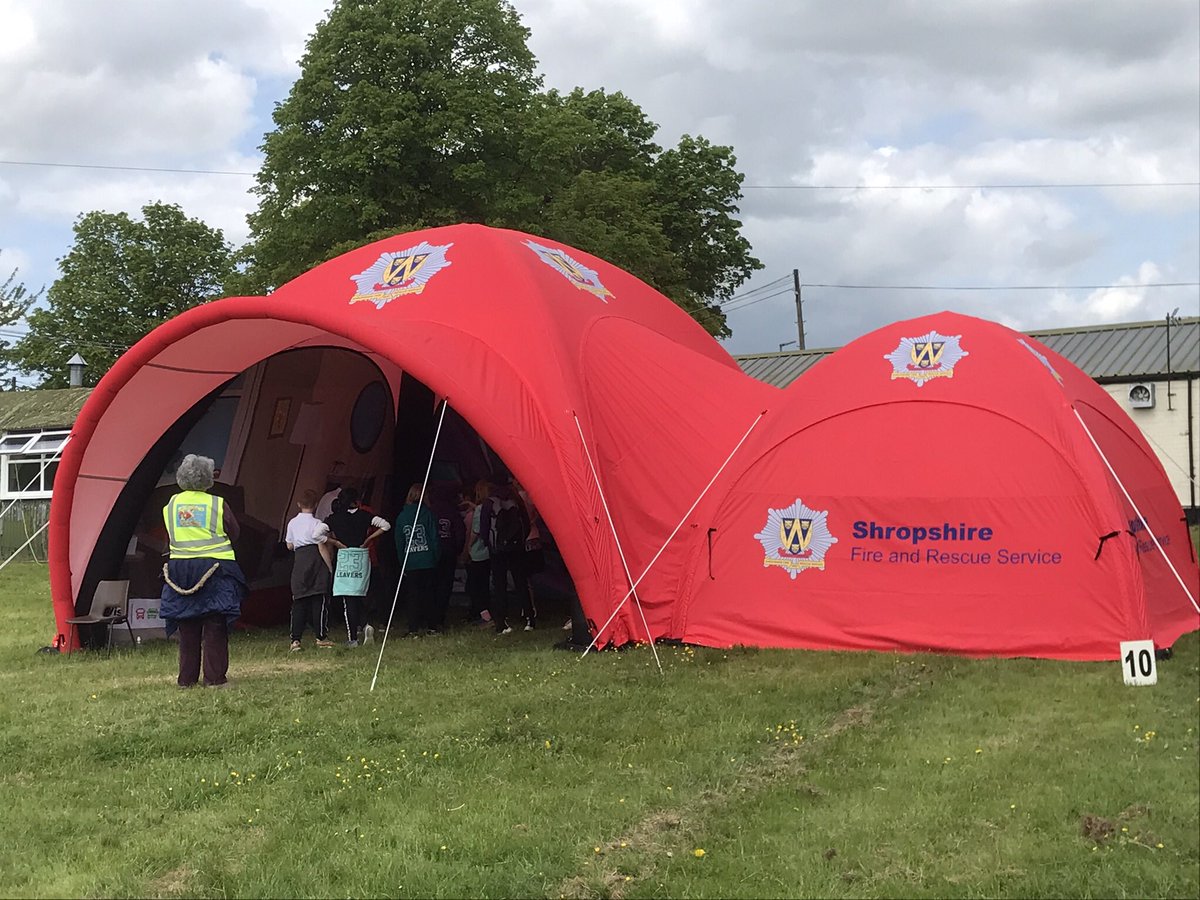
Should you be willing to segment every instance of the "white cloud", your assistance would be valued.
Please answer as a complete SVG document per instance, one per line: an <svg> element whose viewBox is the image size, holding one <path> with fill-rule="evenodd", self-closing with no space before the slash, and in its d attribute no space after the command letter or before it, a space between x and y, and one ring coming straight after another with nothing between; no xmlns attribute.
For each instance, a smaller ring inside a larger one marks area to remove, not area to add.
<svg viewBox="0 0 1200 900"><path fill-rule="evenodd" d="M1123 284L1105 291L1019 292L805 291L805 315L811 345L839 344L885 322L949 306L1025 328L1158 316L1163 305L1197 308L1197 291L1132 288L1147 280L1200 281L1197 188L925 191L912 185L1200 180L1200 5L1180 0L1096 4L1093 0L875 0L869 5L780 3L769 0L515 0L549 87L622 89L662 126L660 144L691 132L733 146L748 184L876 184L905 189L868 191L746 190L743 228L766 268L746 289L801 269L805 281L905 285ZM271 101L282 99L310 34L332 0L41 0L37 3L0 0L0 159L254 171ZM175 203L243 241L250 178L0 167L0 245L21 246L46 279L69 242L71 220L90 208L135 211L156 199ZM730 313L736 351L773 349L794 326L794 300L785 294Z"/></svg>
<svg viewBox="0 0 1200 900"><path fill-rule="evenodd" d="M30 262L30 256L20 248L5 247L0 249L0 283L9 278L13 270L24 271L28 269Z"/></svg>

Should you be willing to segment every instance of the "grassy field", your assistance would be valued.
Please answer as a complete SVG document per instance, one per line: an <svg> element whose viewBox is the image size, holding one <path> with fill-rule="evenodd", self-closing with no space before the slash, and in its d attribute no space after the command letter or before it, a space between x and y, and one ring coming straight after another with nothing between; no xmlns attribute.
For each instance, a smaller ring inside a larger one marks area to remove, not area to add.
<svg viewBox="0 0 1200 900"><path fill-rule="evenodd" d="M645 648L579 658L550 648L550 631L499 638L475 630L389 643L376 691L367 693L378 649L288 652L284 633L236 635L231 652L235 690L177 690L173 644L67 658L34 652L53 632L44 567L23 563L0 574L8 621L0 646L0 896L500 896L723 897L806 896L1197 897L1200 886L1200 640L1188 635L1150 688L1123 687L1118 663L1086 664L1020 660L968 661L949 657L664 648L662 676Z"/></svg>

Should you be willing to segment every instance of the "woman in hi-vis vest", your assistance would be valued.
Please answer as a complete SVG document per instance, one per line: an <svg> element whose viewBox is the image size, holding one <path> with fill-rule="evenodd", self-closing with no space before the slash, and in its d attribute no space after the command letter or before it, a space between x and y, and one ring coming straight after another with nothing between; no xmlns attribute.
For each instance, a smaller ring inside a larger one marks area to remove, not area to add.
<svg viewBox="0 0 1200 900"><path fill-rule="evenodd" d="M208 492L214 482L214 462L210 458L188 454L180 464L175 478L181 491L173 496L163 511L170 544L170 561L163 566L164 583L160 610L168 635L179 630L179 663L178 686L185 688L198 684L202 661L205 686L220 687L227 684L229 627L240 615L241 602L246 593L246 580L235 559L232 543L239 535L239 525L223 499Z"/></svg>

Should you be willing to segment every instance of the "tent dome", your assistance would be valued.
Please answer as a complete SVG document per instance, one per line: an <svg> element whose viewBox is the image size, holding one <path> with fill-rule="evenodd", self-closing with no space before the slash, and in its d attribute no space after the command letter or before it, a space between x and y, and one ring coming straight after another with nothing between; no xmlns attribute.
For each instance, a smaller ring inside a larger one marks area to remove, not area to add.
<svg viewBox="0 0 1200 900"><path fill-rule="evenodd" d="M418 433L396 434L397 451L425 464L434 435L434 398L443 399L493 448L530 493L556 539L588 617L602 622L630 583L600 493L612 487L611 510L636 559L639 533L655 527L657 508L685 510L693 485L707 476L733 430L696 385L718 384L735 406L774 390L743 377L734 360L685 312L634 276L593 256L545 238L477 225L458 225L403 234L348 252L303 274L266 297L235 297L203 304L159 326L123 355L99 383L81 412L59 468L51 512L51 588L60 634L66 619L88 603L97 581L118 576L136 519L146 521L149 498L165 485L164 464L190 432L198 410L259 363L302 348L341 348L370 361L374 375L389 389L393 416L412 380L429 388ZM267 563L297 492L307 486L323 487L330 466L368 462L353 447L320 461L308 448L332 428L321 421L351 403L334 390L351 369L322 366L319 372L294 367L266 387L244 430L242 485L255 496L252 513L268 546L252 548ZM607 636L619 642L646 634L625 608ZM419 481L420 470L394 475Z"/></svg>
<svg viewBox="0 0 1200 900"><path fill-rule="evenodd" d="M1037 341L997 324L951 312L886 325L830 355L788 388L745 450L740 467L702 510L672 630L685 640L701 643L861 649L939 650L966 654L1116 659L1121 641L1151 638L1164 647L1200 624L1195 598L1198 574L1180 507L1161 465L1134 424L1103 389L1072 364Z"/></svg>

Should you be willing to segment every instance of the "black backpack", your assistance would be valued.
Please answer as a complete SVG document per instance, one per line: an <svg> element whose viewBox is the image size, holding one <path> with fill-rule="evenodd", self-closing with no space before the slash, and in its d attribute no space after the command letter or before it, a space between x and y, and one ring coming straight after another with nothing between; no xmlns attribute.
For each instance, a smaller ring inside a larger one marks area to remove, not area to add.
<svg viewBox="0 0 1200 900"><path fill-rule="evenodd" d="M516 502L511 500L501 500L492 520L492 548L499 552L511 552L524 551L528 529L522 511Z"/></svg>

